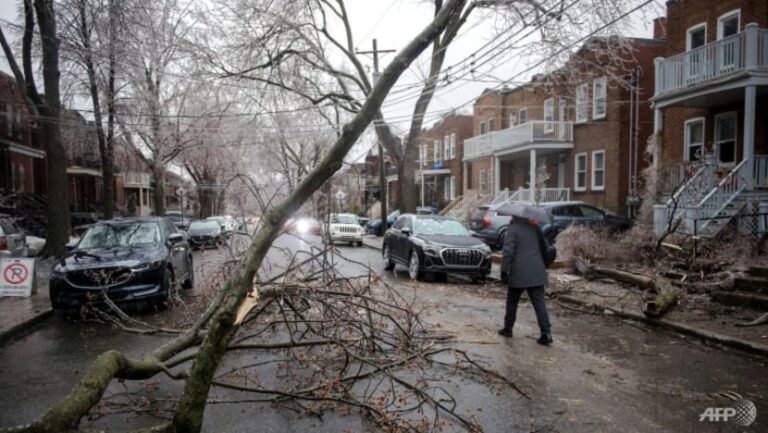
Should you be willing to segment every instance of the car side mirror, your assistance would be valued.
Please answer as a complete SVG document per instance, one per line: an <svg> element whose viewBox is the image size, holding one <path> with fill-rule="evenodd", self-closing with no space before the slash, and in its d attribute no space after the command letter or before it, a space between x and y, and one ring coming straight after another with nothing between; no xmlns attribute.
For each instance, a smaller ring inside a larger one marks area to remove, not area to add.
<svg viewBox="0 0 768 433"><path fill-rule="evenodd" d="M401 231L405 236L409 236L411 233L411 229L406 227L405 227L401 229Z"/></svg>
<svg viewBox="0 0 768 433"><path fill-rule="evenodd" d="M71 253L72 252L76 249L77 243L78 242L70 242L65 245L65 249L67 253Z"/></svg>
<svg viewBox="0 0 768 433"><path fill-rule="evenodd" d="M172 233L168 238L168 242L170 245L174 245L183 241L184 240L184 236L182 234L178 233Z"/></svg>

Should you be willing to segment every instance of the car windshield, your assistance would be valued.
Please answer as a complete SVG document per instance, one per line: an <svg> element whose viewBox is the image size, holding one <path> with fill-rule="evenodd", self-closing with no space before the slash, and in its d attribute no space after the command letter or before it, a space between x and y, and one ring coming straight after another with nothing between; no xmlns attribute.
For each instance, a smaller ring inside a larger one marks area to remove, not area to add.
<svg viewBox="0 0 768 433"><path fill-rule="evenodd" d="M349 215L333 215L331 219L331 223L334 224L358 224L357 218L355 216Z"/></svg>
<svg viewBox="0 0 768 433"><path fill-rule="evenodd" d="M431 218L417 218L415 222L414 234L435 235L444 235L465 236L469 236L469 233L465 227L458 221L449 219Z"/></svg>
<svg viewBox="0 0 768 433"><path fill-rule="evenodd" d="M196 221L191 223L189 230L192 232L205 232L216 231L220 229L219 225L216 221L210 220L204 221Z"/></svg>
<svg viewBox="0 0 768 433"><path fill-rule="evenodd" d="M157 244L160 240L160 233L158 224L155 222L135 222L131 223L110 223L98 224L90 228L85 234L78 245L78 249L109 248L124 246L147 246Z"/></svg>

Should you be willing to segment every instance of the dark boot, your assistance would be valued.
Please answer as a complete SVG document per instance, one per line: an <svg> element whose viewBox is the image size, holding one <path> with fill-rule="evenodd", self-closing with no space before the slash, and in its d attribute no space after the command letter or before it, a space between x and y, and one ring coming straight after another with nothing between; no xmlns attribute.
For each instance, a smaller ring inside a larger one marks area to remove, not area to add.
<svg viewBox="0 0 768 433"><path fill-rule="evenodd" d="M498 331L498 334L505 337L509 337L509 338L513 337L513 334L511 329L510 329L503 328Z"/></svg>
<svg viewBox="0 0 768 433"><path fill-rule="evenodd" d="M542 333L540 337L537 341L538 344L545 345L550 345L553 343L553 339L550 333Z"/></svg>

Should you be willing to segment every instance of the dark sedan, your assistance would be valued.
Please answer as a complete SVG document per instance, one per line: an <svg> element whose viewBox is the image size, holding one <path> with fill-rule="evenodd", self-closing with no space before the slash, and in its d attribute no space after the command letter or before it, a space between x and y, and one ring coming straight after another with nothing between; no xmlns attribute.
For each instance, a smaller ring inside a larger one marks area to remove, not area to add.
<svg viewBox="0 0 768 433"><path fill-rule="evenodd" d="M161 303L173 295L176 281L180 282L183 288L192 288L194 284L193 259L186 239L167 218L152 217L104 221L91 226L76 246L54 265L50 281L50 298L53 310L73 310L85 303L98 303L105 296L118 303L129 303L145 301L155 304Z"/></svg>
<svg viewBox="0 0 768 433"><path fill-rule="evenodd" d="M622 231L631 227L631 220L625 217L612 214L585 203L572 201L574 202L560 202L542 203L538 205L551 216L552 224L544 224L541 228L546 237L551 241L561 232L572 224L600 227L605 227L613 231ZM487 206L483 206L474 211L469 221L469 226L475 236L481 239L491 246L501 247L504 242L506 232L511 216L503 212L504 203L498 203Z"/></svg>
<svg viewBox="0 0 768 433"><path fill-rule="evenodd" d="M471 236L469 231L458 221L452 218L438 216L405 214L399 217L393 226L385 234L382 252L387 271L393 269L397 263L408 267L410 278L414 280L422 279L426 272L433 274L436 279L444 280L447 274L462 274L470 276L474 281L482 281L491 272L491 249L480 240Z"/></svg>
<svg viewBox="0 0 768 433"><path fill-rule="evenodd" d="M212 220L198 220L193 222L192 222L188 230L189 243L193 249L212 247L217 248L221 246L225 243L229 233L223 229L218 221Z"/></svg>

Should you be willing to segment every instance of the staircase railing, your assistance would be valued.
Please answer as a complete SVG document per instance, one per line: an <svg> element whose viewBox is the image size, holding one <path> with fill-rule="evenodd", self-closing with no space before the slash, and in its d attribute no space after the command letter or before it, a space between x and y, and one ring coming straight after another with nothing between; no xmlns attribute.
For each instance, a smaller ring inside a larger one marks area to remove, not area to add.
<svg viewBox="0 0 768 433"><path fill-rule="evenodd" d="M452 201L445 207L441 210L439 214L442 216L448 215L449 213L463 202L465 197L463 194Z"/></svg>
<svg viewBox="0 0 768 433"><path fill-rule="evenodd" d="M709 187L711 176L714 176L714 168L709 164L702 164L693 175L689 177L685 183L673 193L671 198L666 202L667 212L667 217L672 221L686 215L686 209L696 206L699 202L701 197L711 191Z"/></svg>
<svg viewBox="0 0 768 433"><path fill-rule="evenodd" d="M739 164L724 177L699 203L696 207L687 209L686 216L687 223L696 219L709 218L716 216L726 208L746 187L745 176L747 175L748 161L743 159ZM711 220L706 220L699 228L704 230Z"/></svg>

